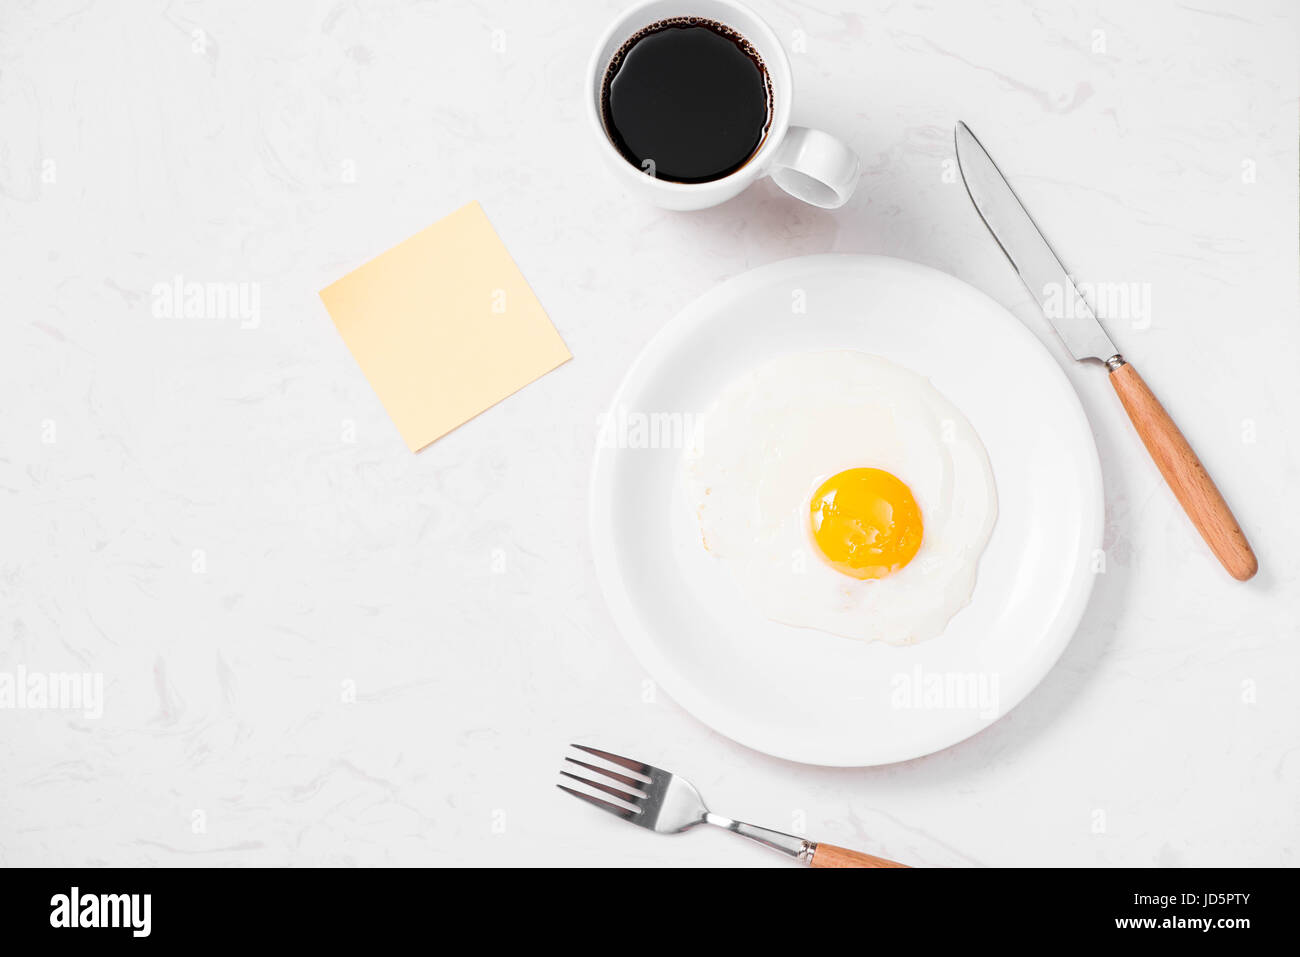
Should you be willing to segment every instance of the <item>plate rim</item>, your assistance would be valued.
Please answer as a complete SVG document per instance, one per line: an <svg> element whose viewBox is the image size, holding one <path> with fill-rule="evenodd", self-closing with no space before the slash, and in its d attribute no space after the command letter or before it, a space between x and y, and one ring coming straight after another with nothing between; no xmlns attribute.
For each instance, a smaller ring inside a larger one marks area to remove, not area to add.
<svg viewBox="0 0 1300 957"><path fill-rule="evenodd" d="M681 708L706 727L747 748L782 760L822 767L869 767L893 764L933 754L963 742L1006 717L1032 693L1058 662L1076 633L1091 597L1096 577L1087 567L1087 558L1102 546L1105 512L1103 477L1094 434L1076 388L1044 343L1004 305L971 284L940 269L898 257L877 254L823 253L782 259L748 269L711 286L684 306L641 345L603 410L607 417L615 415L626 393L658 343L678 337L714 299L723 299L737 286L763 280L764 274L822 267L837 263L847 268L875 264L956 285L991 305L1006 321L1007 332L1029 344L1064 385L1067 405L1077 416L1087 441L1083 450L1086 463L1084 498L1092 514L1082 514L1080 546L1067 592L1055 611L1052 647L1046 648L1013 699L1000 709L995 719L974 724L955 738L946 732L917 746L892 749L864 744L859 755L840 748L840 757L821 753L814 758L760 741L711 712L705 691L667 662L648 633L653 630L636 609L620 574L615 582L615 562L600 560L614 557L613 534L600 535L601 475L612 470L615 448L605 448L597 441L590 467L588 485L588 535L598 586L616 629L646 672Z"/></svg>

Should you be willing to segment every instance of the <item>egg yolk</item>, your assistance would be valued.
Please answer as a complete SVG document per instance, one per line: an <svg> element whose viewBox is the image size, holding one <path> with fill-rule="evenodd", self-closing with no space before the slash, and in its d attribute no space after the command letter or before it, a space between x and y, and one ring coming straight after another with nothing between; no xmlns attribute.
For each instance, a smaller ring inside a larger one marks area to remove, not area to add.
<svg viewBox="0 0 1300 957"><path fill-rule="evenodd" d="M856 468L840 472L827 479L816 491L811 500L811 528L814 540L828 563L838 571L858 579L879 579L899 570L912 560L920 547L923 531L921 511L909 487L890 472L872 468Z"/></svg>

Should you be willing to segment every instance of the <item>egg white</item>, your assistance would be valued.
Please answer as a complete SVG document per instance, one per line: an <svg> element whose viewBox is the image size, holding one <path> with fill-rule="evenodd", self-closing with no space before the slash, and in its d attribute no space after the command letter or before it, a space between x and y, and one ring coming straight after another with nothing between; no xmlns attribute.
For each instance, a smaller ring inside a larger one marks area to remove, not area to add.
<svg viewBox="0 0 1300 957"><path fill-rule="evenodd" d="M995 484L985 448L967 419L923 377L880 357L847 350L792 354L773 359L726 386L711 409L695 422L691 442L684 453L682 474L687 500L695 508L703 545L717 561L724 563L747 597L762 614L776 621L860 640L907 644L938 636L972 596L979 560L998 514ZM813 541L808 509L814 491L831 475L850 468L882 468L908 484L921 510L924 530L920 549L908 565L881 580L857 580L830 567Z"/></svg>

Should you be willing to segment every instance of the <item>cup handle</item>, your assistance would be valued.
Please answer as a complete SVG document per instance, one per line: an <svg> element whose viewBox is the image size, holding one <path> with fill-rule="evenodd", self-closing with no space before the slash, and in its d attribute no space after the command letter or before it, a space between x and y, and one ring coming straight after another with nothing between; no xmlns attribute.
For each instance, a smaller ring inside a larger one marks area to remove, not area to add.
<svg viewBox="0 0 1300 957"><path fill-rule="evenodd" d="M847 144L826 132L805 127L791 126L776 153L770 173L774 182L790 195L817 207L833 209L844 205L852 195L860 174L860 159Z"/></svg>

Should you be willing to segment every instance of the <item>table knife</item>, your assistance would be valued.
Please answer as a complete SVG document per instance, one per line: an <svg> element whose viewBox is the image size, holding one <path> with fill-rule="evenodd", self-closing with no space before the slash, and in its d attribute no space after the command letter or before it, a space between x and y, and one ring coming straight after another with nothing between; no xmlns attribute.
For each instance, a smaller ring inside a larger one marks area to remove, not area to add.
<svg viewBox="0 0 1300 957"><path fill-rule="evenodd" d="M1069 274L985 149L964 122L957 122L955 136L958 164L970 198L986 225L1074 358L1081 361L1095 360L1104 364L1118 397L1152 459L1196 529L1229 574L1241 581L1249 580L1258 570L1257 558L1227 504L1180 430L1131 364L1126 361L1075 286ZM1068 295L1071 308L1060 308Z"/></svg>

